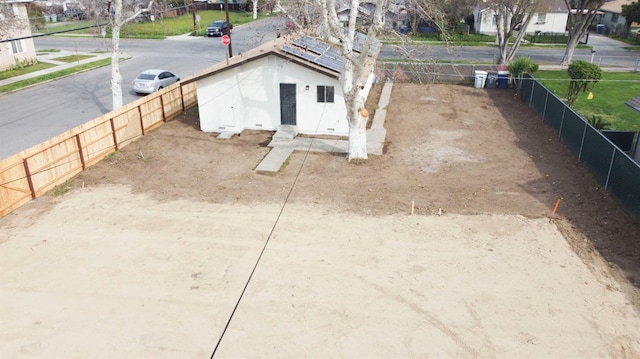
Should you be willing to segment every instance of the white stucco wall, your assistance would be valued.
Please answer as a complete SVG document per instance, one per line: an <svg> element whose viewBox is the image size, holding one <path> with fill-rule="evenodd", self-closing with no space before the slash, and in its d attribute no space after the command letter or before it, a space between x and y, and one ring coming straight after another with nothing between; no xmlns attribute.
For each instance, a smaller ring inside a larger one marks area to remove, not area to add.
<svg viewBox="0 0 640 359"><path fill-rule="evenodd" d="M6 70L17 64L15 62L22 62L36 59L36 53L33 39L29 38L28 39L16 40L20 45L22 52L17 53L13 53L11 42L5 42L0 44L0 70ZM31 31L28 19L27 9L25 3L21 2L10 3L15 14L24 21L24 26L20 28L13 28L9 30L9 33L0 35L0 38L5 39L27 37L31 36Z"/></svg>
<svg viewBox="0 0 640 359"><path fill-rule="evenodd" d="M565 31L568 18L568 13L548 12L545 16L545 21L542 23L538 21L538 13L532 15L532 19L525 31L528 34L535 34L537 30L543 33L563 34ZM495 35L497 32L497 28L493 21L494 12L490 9L486 9L483 11L476 11L476 16L480 16L480 21L476 21L474 24L474 28L476 32L489 35Z"/></svg>
<svg viewBox="0 0 640 359"><path fill-rule="evenodd" d="M197 90L201 130L205 132L232 132L239 133L245 129L250 129L276 131L280 125L280 83L296 84L296 111L298 132L306 134L348 135L348 125L342 89L338 81L317 72L273 55L255 60L234 68L213 75L197 81ZM334 86L335 95L333 103L317 103L316 90L317 85Z"/></svg>

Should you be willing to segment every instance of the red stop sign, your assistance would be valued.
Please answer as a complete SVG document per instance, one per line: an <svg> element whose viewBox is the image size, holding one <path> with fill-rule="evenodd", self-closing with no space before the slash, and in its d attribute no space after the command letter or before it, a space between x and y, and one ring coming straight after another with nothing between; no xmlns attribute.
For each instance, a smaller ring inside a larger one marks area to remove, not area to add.
<svg viewBox="0 0 640 359"><path fill-rule="evenodd" d="M224 35L220 38L222 39L222 43L225 45L229 45L230 43L230 39L228 35Z"/></svg>

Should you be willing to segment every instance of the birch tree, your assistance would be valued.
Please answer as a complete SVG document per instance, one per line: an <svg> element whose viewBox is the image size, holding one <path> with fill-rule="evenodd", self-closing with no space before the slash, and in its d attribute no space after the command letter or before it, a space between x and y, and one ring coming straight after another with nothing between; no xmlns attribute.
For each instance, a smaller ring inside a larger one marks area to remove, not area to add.
<svg viewBox="0 0 640 359"><path fill-rule="evenodd" d="M347 112L347 120L349 124L349 140L347 160L367 160L366 127L368 120L368 111L364 108L365 99L361 91L365 84L366 79L364 75L367 67L368 56L378 35L383 29L383 17L391 5L391 0L378 0L372 15L365 21L359 21L359 17L366 16L358 10L363 0L350 0L342 5L347 5L349 11L347 24L345 28L339 18L337 12L338 7L335 0L314 0L308 5L303 1L296 4L302 8L312 8L318 10L318 13L309 10L308 14L316 15L314 19L309 18L308 29L317 25L317 34L321 39L338 47L346 61L341 75L339 79L341 85ZM363 23L366 29L366 36L359 53L354 50L357 33L357 26L363 26ZM289 13L279 2L277 7L300 27L296 17ZM303 22L307 21L305 14L298 14L303 16Z"/></svg>
<svg viewBox="0 0 640 359"><path fill-rule="evenodd" d="M526 34L526 30L537 11L543 11L549 4L549 0L493 0L488 3L495 13L495 17L497 32L497 40L499 51L499 55L497 60L497 64L502 65L508 64L515 56ZM510 46L510 38L515 35L515 37Z"/></svg>
<svg viewBox="0 0 640 359"><path fill-rule="evenodd" d="M562 65L567 65L571 63L573 54L580 40L587 32L589 26L594 20L600 7L605 3L605 0L565 0L566 7L572 10L568 26L568 38L564 56L562 61Z"/></svg>
<svg viewBox="0 0 640 359"><path fill-rule="evenodd" d="M109 23L112 31L111 38L112 47L111 62L111 80L112 102L112 110L115 110L123 106L122 87L122 76L120 71L119 60L120 52L119 48L120 32L122 26L129 22L134 20L137 16L145 12L149 12L153 4L153 0L149 2L146 8L141 8L137 10L130 16L126 17L123 11L123 0L114 0L109 2L108 13L109 11Z"/></svg>
<svg viewBox="0 0 640 359"><path fill-rule="evenodd" d="M383 17L389 8L391 0L378 0L367 30L366 38L359 54L354 49L357 32L356 28L361 0L351 0L346 30L340 22L337 13L335 0L318 0L322 11L321 18L320 35L323 39L339 47L346 60L340 79L347 111L347 119L349 123L349 141L347 161L367 159L366 127L368 120L368 112L364 107L365 99L361 91L365 81L364 76L369 53L375 40L383 28Z"/></svg>

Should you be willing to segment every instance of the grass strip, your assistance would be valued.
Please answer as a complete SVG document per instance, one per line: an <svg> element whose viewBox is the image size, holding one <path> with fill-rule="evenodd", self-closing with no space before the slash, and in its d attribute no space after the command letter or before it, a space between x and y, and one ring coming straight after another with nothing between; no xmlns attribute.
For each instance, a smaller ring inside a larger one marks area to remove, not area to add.
<svg viewBox="0 0 640 359"><path fill-rule="evenodd" d="M69 63L77 62L86 59L95 57L96 56L88 55L70 55L68 56L60 57L51 59L51 60L64 62Z"/></svg>
<svg viewBox="0 0 640 359"><path fill-rule="evenodd" d="M0 72L0 80L4 80L10 78L46 69L56 66L58 66L53 64L44 62L40 62L36 64L22 68L7 70Z"/></svg>
<svg viewBox="0 0 640 359"><path fill-rule="evenodd" d="M109 65L112 59L108 58L107 59L103 59L89 63L58 71L49 74L38 76L33 78L27 79L3 86L0 86L0 93L10 92L39 83L48 81L67 76L71 74L77 73L101 67Z"/></svg>

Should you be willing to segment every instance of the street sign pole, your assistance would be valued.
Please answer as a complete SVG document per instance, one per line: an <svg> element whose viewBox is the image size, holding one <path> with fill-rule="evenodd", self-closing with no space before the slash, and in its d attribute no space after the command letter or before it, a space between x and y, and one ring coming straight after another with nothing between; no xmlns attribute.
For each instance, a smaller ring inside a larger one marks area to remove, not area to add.
<svg viewBox="0 0 640 359"><path fill-rule="evenodd" d="M231 33L231 25L229 19L229 15L228 0L224 0L226 16L228 39L229 37L228 52L230 59L233 55L232 54Z"/></svg>

